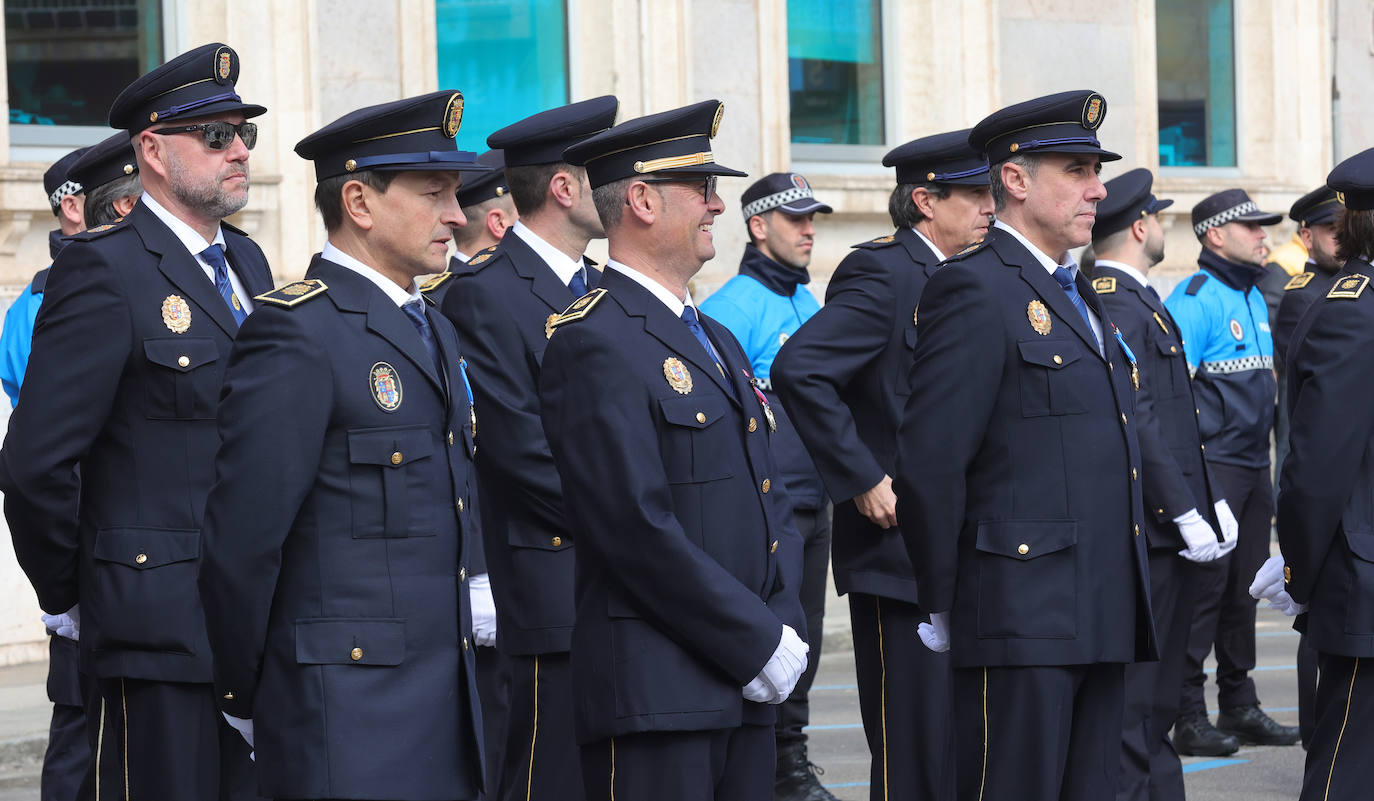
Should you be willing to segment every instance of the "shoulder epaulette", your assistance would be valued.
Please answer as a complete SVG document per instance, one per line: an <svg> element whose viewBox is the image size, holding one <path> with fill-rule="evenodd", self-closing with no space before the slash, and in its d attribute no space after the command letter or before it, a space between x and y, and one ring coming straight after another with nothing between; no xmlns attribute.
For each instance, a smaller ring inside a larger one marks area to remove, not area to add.
<svg viewBox="0 0 1374 801"><path fill-rule="evenodd" d="M946 258L942 264L966 257L979 251L987 245L988 240L985 236L985 238L964 248L964 249Z"/></svg>
<svg viewBox="0 0 1374 801"><path fill-rule="evenodd" d="M454 276L454 273L446 271L433 276L422 283L419 287L420 293L427 293L431 292L439 287Z"/></svg>
<svg viewBox="0 0 1374 801"><path fill-rule="evenodd" d="M110 223L104 224L90 228L84 231L65 237L72 241L90 241L104 236L113 231L123 227L124 219L123 216Z"/></svg>
<svg viewBox="0 0 1374 801"><path fill-rule="evenodd" d="M555 330L562 325L585 318L592 310L610 292L603 288L596 288L576 300L562 314L552 314L547 318L545 328L546 338L550 338Z"/></svg>
<svg viewBox="0 0 1374 801"><path fill-rule="evenodd" d="M475 254L468 260L467 265L473 267L480 265L491 259L496 250L499 245L493 245Z"/></svg>
<svg viewBox="0 0 1374 801"><path fill-rule="evenodd" d="M1117 288L1117 278L1110 276L1103 276L1094 279L1092 282L1092 287L1097 294L1111 294L1116 292Z"/></svg>
<svg viewBox="0 0 1374 801"><path fill-rule="evenodd" d="M304 279L286 285L278 289L256 296L253 300L289 308L326 293L327 288L325 283L317 279Z"/></svg>
<svg viewBox="0 0 1374 801"><path fill-rule="evenodd" d="M887 235L853 245L854 248L875 249L883 248L892 245L896 240L895 235Z"/></svg>
<svg viewBox="0 0 1374 801"><path fill-rule="evenodd" d="M1370 283L1370 278L1363 275L1352 275L1338 281L1325 296L1329 299L1357 299Z"/></svg>
<svg viewBox="0 0 1374 801"><path fill-rule="evenodd" d="M1190 280L1185 290L1185 294L1189 296L1195 296L1203 285L1207 281L1210 276L1205 272L1199 272Z"/></svg>
<svg viewBox="0 0 1374 801"><path fill-rule="evenodd" d="M1294 275L1285 285L1283 290L1290 290L1304 288L1314 279L1316 273L1308 272L1305 272Z"/></svg>

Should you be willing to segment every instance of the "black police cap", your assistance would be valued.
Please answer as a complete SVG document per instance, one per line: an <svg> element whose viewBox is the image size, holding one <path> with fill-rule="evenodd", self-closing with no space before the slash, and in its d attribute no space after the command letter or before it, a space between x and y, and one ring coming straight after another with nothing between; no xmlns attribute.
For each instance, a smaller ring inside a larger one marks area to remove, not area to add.
<svg viewBox="0 0 1374 801"><path fill-rule="evenodd" d="M476 157L477 164L490 168L489 172L477 173L471 179L466 179L456 194L460 207L469 207L485 201L506 195L509 191L504 172L505 163L503 150L489 150Z"/></svg>
<svg viewBox="0 0 1374 801"><path fill-rule="evenodd" d="M1159 200L1152 192L1153 174L1147 168L1134 168L1106 182L1107 196L1097 204L1095 221L1092 232L1093 240L1099 240L1124 229L1150 214L1154 214L1173 204L1173 199Z"/></svg>
<svg viewBox="0 0 1374 801"><path fill-rule="evenodd" d="M244 103L234 88L240 69L239 57L230 46L220 43L212 43L194 49L178 56L138 78L120 93L110 108L108 120L111 127L137 133L155 124L240 110L247 119L263 114L267 110L263 106Z"/></svg>
<svg viewBox="0 0 1374 801"><path fill-rule="evenodd" d="M476 153L456 150L454 139L459 130L463 111L463 95L457 91L445 90L355 110L302 139L293 149L300 157L314 162L317 181L364 170L401 171L461 171L488 172L491 168L476 162Z"/></svg>
<svg viewBox="0 0 1374 801"><path fill-rule="evenodd" d="M70 175L85 187L84 191L90 192L112 181L139 172L129 134L121 130L87 150L71 169Z"/></svg>
<svg viewBox="0 0 1374 801"><path fill-rule="evenodd" d="M832 207L816 199L807 180L798 173L771 173L752 184L743 194L740 200L744 219L775 210L797 216L818 212L828 214L833 212Z"/></svg>
<svg viewBox="0 0 1374 801"><path fill-rule="evenodd" d="M84 190L81 184L70 177L70 169L89 148L83 147L68 153L48 168L43 175L44 189L47 194L51 208L55 211L59 206L62 197L69 195L82 193Z"/></svg>
<svg viewBox="0 0 1374 801"><path fill-rule="evenodd" d="M515 167L563 162L563 153L567 148L588 137L609 130L614 124L620 102L615 96L606 95L540 112L503 128L488 136L486 142L489 148L504 150L506 166Z"/></svg>
<svg viewBox="0 0 1374 801"><path fill-rule="evenodd" d="M1260 210L1243 189L1235 188L1215 193L1205 198L1193 207L1191 214L1192 226L1196 236L1201 237L1208 229L1232 222L1253 222L1262 225L1271 225L1282 221L1282 215Z"/></svg>
<svg viewBox="0 0 1374 801"><path fill-rule="evenodd" d="M1359 211L1374 209L1374 147L1347 158L1337 165L1328 175L1326 185L1336 192L1338 201L1348 209Z"/></svg>
<svg viewBox="0 0 1374 801"><path fill-rule="evenodd" d="M968 139L970 145L984 154L990 165L1000 164L1015 155L1046 153L1093 154L1105 162L1121 159L1120 155L1103 149L1095 133L1106 118L1107 104L1103 96L1091 90L1075 90L1041 97L1003 108L986 117L973 128Z"/></svg>
<svg viewBox="0 0 1374 801"><path fill-rule="evenodd" d="M564 162L586 167L590 184L594 188L628 177L645 177L657 174L748 177L746 173L716 163L710 145L718 130L723 113L723 103L717 100L708 100L691 105L630 120L569 147L564 153Z"/></svg>
<svg viewBox="0 0 1374 801"><path fill-rule="evenodd" d="M898 184L924 183L931 182L968 185L985 186L989 184L989 166L981 151L968 144L971 128L919 138L898 146L887 153L882 160L883 166L896 168L896 179Z"/></svg>
<svg viewBox="0 0 1374 801"><path fill-rule="evenodd" d="M1293 203L1289 211L1289 217L1303 227L1331 223L1339 216L1342 207L1335 190L1324 185L1306 194Z"/></svg>

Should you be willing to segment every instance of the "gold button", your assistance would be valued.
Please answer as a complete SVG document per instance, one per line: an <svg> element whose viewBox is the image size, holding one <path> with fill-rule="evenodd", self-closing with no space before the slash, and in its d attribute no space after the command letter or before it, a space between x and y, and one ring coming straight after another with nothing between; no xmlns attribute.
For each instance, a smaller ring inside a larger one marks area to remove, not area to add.
<svg viewBox="0 0 1374 801"><path fill-rule="evenodd" d="M1113 363L1109 361L1108 363L1109 369L1110 370L1114 370L1114 363Z"/></svg>
<svg viewBox="0 0 1374 801"><path fill-rule="evenodd" d="M1196 408L1195 409L1195 416L1200 416L1200 409Z"/></svg>
<svg viewBox="0 0 1374 801"><path fill-rule="evenodd" d="M1201 446L1200 447L1202 452L1205 452L1205 444L1201 444Z"/></svg>
<svg viewBox="0 0 1374 801"><path fill-rule="evenodd" d="M928 181L934 181L935 179L936 174L933 172L928 172L926 177Z"/></svg>
<svg viewBox="0 0 1374 801"><path fill-rule="evenodd" d="M135 562L140 565L146 563L148 559L146 553L138 553L135 558Z"/></svg>
<svg viewBox="0 0 1374 801"><path fill-rule="evenodd" d="M704 424L706 421L706 415L702 412L698 412L696 415L696 419L698 423Z"/></svg>
<svg viewBox="0 0 1374 801"><path fill-rule="evenodd" d="M747 429L749 433L754 433L757 429L757 422L756 418L751 417L748 422Z"/></svg>
<svg viewBox="0 0 1374 801"><path fill-rule="evenodd" d="M351 172L355 170L357 166L356 160L352 159L348 159L345 163L345 167L346 171Z"/></svg>
<svg viewBox="0 0 1374 801"><path fill-rule="evenodd" d="M761 491L766 494L770 491L771 487L771 480L766 478L765 478L761 485Z"/></svg>
<svg viewBox="0 0 1374 801"><path fill-rule="evenodd" d="M1017 550L1020 555L1026 555L1029 551L1029 545L1023 543L1018 546Z"/></svg>
<svg viewBox="0 0 1374 801"><path fill-rule="evenodd" d="M770 553L776 553L779 544L777 540L773 540L770 546Z"/></svg>
<svg viewBox="0 0 1374 801"><path fill-rule="evenodd" d="M1161 515L1165 514L1165 512L1164 508L1158 508L1157 510L1157 514Z"/></svg>
<svg viewBox="0 0 1374 801"><path fill-rule="evenodd" d="M448 445L452 446L455 440L453 432L449 431L447 435L447 441Z"/></svg>
<svg viewBox="0 0 1374 801"><path fill-rule="evenodd" d="M1170 352L1173 353L1177 353L1177 346L1172 346L1171 344Z"/></svg>
<svg viewBox="0 0 1374 801"><path fill-rule="evenodd" d="M1127 424L1127 418L1123 411L1120 416L1122 424L1125 425Z"/></svg>
<svg viewBox="0 0 1374 801"><path fill-rule="evenodd" d="M464 511L465 506L464 501L461 497L457 501L457 508L459 512Z"/></svg>
<svg viewBox="0 0 1374 801"><path fill-rule="evenodd" d="M1134 533L1137 537L1139 534L1139 525L1137 524L1133 524L1133 527Z"/></svg>
<svg viewBox="0 0 1374 801"><path fill-rule="evenodd" d="M1053 357L1053 360L1056 365L1062 365L1063 361L1062 357L1056 353Z"/></svg>
<svg viewBox="0 0 1374 801"><path fill-rule="evenodd" d="M466 571L465 567L460 567L459 577L461 582L466 581Z"/></svg>
<svg viewBox="0 0 1374 801"><path fill-rule="evenodd" d="M462 646L465 651L469 649L469 643L467 637L462 637Z"/></svg>
<svg viewBox="0 0 1374 801"><path fill-rule="evenodd" d="M183 355L178 358L178 365L184 368L190 365L190 361L189 356Z"/></svg>
<svg viewBox="0 0 1374 801"><path fill-rule="evenodd" d="M1292 579L1291 568L1288 566L1286 564L1283 570L1284 580L1286 584L1291 582Z"/></svg>
<svg viewBox="0 0 1374 801"><path fill-rule="evenodd" d="M351 660L356 661L361 660L364 654L362 649L359 647L355 647L350 651L350 656Z"/></svg>
<svg viewBox="0 0 1374 801"><path fill-rule="evenodd" d="M223 696L224 700L228 700L230 701L234 700L235 696L233 692L226 692Z"/></svg>
<svg viewBox="0 0 1374 801"><path fill-rule="evenodd" d="M403 457L401 452L397 451L392 454L390 458L392 465L398 465L402 463Z"/></svg>
<svg viewBox="0 0 1374 801"><path fill-rule="evenodd" d="M1012 143L1009 148L1011 153L1016 153L1019 149L1019 143Z"/></svg>
<svg viewBox="0 0 1374 801"><path fill-rule="evenodd" d="M1138 473L1137 469L1133 467L1131 471L1132 480L1138 480Z"/></svg>
<svg viewBox="0 0 1374 801"><path fill-rule="evenodd" d="M561 537L557 536L554 536L551 541L552 545L555 547L560 547L562 543Z"/></svg>

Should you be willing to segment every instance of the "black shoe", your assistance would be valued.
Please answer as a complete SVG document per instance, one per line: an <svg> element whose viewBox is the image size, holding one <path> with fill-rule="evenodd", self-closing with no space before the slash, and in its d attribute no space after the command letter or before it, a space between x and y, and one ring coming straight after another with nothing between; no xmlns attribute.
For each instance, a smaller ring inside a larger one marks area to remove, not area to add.
<svg viewBox="0 0 1374 801"><path fill-rule="evenodd" d="M1180 719L1176 722L1173 732L1173 742L1176 750L1180 755L1197 756L1228 756L1239 750L1241 743L1237 738L1224 733L1213 727L1205 714L1192 718Z"/></svg>
<svg viewBox="0 0 1374 801"><path fill-rule="evenodd" d="M822 768L809 761L805 741L789 745L779 744L778 748L774 795L775 801L837 801L839 800L819 783L817 776L825 773Z"/></svg>
<svg viewBox="0 0 1374 801"><path fill-rule="evenodd" d="M1298 743L1300 739L1300 727L1282 725L1273 720L1256 705L1224 708L1219 713L1217 724L1218 729L1237 738L1243 743L1247 744L1284 746Z"/></svg>

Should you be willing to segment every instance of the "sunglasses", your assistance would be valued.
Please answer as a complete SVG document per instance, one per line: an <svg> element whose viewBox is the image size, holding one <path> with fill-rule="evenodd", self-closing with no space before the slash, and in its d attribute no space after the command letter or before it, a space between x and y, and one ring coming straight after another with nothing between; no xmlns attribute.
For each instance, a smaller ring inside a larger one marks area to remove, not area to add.
<svg viewBox="0 0 1374 801"><path fill-rule="evenodd" d="M672 183L687 184L694 184L701 179L681 177L664 177L662 178L649 178L641 179L644 183L655 184L668 184ZM718 177L717 175L709 175L704 178L704 184L702 188L702 194L705 201L709 204L711 197L716 193Z"/></svg>
<svg viewBox="0 0 1374 801"><path fill-rule="evenodd" d="M241 138L246 148L250 150L254 148L257 138L258 124L246 121L237 125L224 121L217 121L207 123L154 129L150 130L151 133L162 134L201 132L206 146L213 150L225 150L231 146L236 134Z"/></svg>

